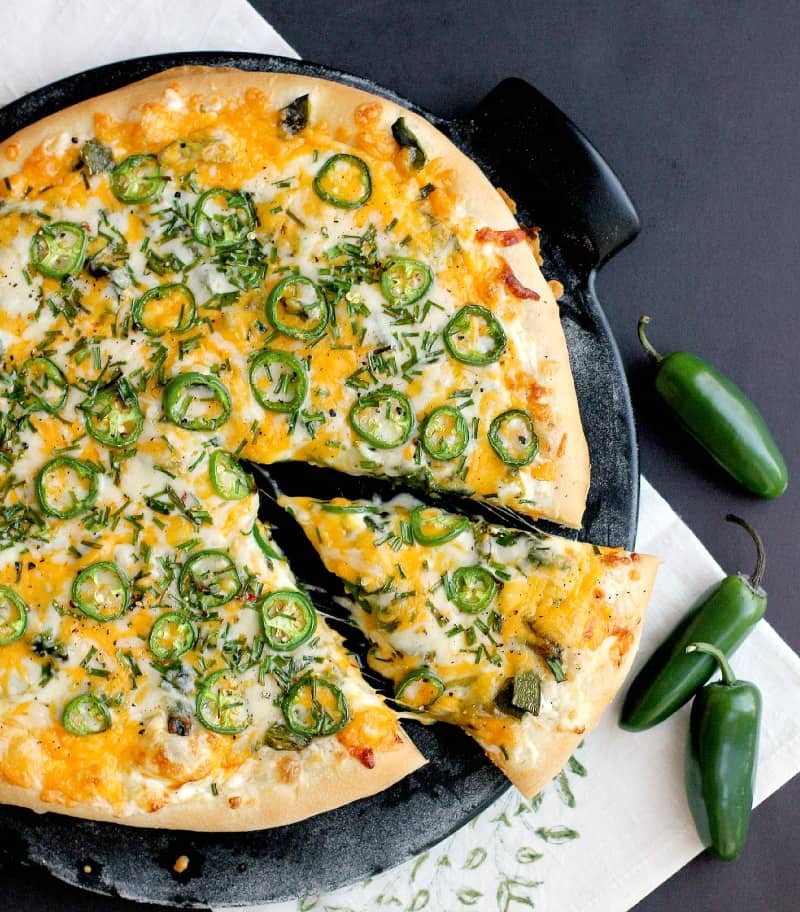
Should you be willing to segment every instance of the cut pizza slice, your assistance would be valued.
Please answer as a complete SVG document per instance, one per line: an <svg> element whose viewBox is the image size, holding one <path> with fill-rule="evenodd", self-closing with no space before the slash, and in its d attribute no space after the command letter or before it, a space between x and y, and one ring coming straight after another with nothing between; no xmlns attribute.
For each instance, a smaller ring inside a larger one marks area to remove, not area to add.
<svg viewBox="0 0 800 912"><path fill-rule="evenodd" d="M525 796L533 796L560 769L620 688L636 651L658 561L654 557L496 526L425 506L406 494L387 503L283 497L279 500L297 519L328 569L345 581L351 615L371 643L368 664L394 684L394 698L402 708L418 711L423 719L452 722L471 734Z"/></svg>
<svg viewBox="0 0 800 912"><path fill-rule="evenodd" d="M382 790L425 762L400 727L396 713L364 682L357 664L299 586L266 527L257 520L258 495L234 457L215 447L211 434L190 441L186 430L162 439L159 427L145 422L138 450L108 469L109 453L88 434L61 455L43 455L36 443L16 465L18 474L6 506L35 533L17 542L6 541L0 576L0 802L130 825L197 830L251 830L286 824Z"/></svg>
<svg viewBox="0 0 800 912"><path fill-rule="evenodd" d="M108 361L129 387L129 401L185 427L214 426L226 448L263 464L297 459L355 474L390 476L471 496L579 527L589 484L589 459L554 292L537 265L537 238L519 227L506 202L473 162L420 115L348 86L295 75L190 67L170 71L48 117L0 145L0 337L26 340L13 355L24 361L41 342L55 376L90 387Z"/></svg>

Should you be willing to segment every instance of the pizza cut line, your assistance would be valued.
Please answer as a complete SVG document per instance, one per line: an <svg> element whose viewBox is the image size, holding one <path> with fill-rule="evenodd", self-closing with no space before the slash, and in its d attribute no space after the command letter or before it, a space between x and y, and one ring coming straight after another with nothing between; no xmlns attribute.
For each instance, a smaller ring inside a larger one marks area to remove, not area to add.
<svg viewBox="0 0 800 912"><path fill-rule="evenodd" d="M537 267L535 243L475 165L421 117L356 89L305 77L187 66L54 114L0 145L0 802L135 825L205 830L247 830L288 823L382 790L424 763L385 701L364 682L355 659L321 617L258 516L258 496L239 459L267 464L290 459L462 495L579 527L589 481L588 456L554 295Z"/></svg>
<svg viewBox="0 0 800 912"><path fill-rule="evenodd" d="M427 506L409 495L400 495L390 502L333 500L327 502L298 497L280 497L280 502L298 521L327 568L344 582L350 614L369 641L368 665L393 683L396 705L418 712L421 718L458 725L471 735L527 798L537 793L564 764L619 689L635 654L658 563L652 556L599 547L544 534L508 529Z"/></svg>

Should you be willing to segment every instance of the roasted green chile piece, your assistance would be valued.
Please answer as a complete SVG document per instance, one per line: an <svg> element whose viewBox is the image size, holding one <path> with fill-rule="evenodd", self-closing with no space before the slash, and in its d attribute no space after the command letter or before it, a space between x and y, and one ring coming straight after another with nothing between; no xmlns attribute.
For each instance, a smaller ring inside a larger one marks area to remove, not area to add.
<svg viewBox="0 0 800 912"><path fill-rule="evenodd" d="M638 332L642 347L657 365L655 389L677 420L732 478L749 491L763 498L772 499L782 496L788 485L788 471L782 455L764 419L752 402L740 388L706 361L689 352L676 352L664 357L654 349L645 335L645 326L651 321L647 315L639 319Z"/></svg>
<svg viewBox="0 0 800 912"><path fill-rule="evenodd" d="M765 553L762 541L755 530L742 519L729 514L725 519L743 526L753 539L757 550L756 568L749 578L741 574L729 575L684 618L652 655L633 681L626 695L621 713L620 726L629 731L643 731L663 721L684 705L701 686L708 681L715 668L715 661L711 656L698 652L687 654L686 649L693 641L710 643L727 655L731 655L741 644L764 614L767 606L767 595L761 586L765 568Z"/></svg>
<svg viewBox="0 0 800 912"><path fill-rule="evenodd" d="M91 138L85 142L81 148L80 155L81 161L87 168L91 176L105 171L109 171L114 168L115 162L112 150L96 138Z"/></svg>
<svg viewBox="0 0 800 912"><path fill-rule="evenodd" d="M303 130L308 125L310 109L308 93L298 97L281 109L280 114L280 122L283 132L288 136L292 136Z"/></svg>
<svg viewBox="0 0 800 912"><path fill-rule="evenodd" d="M410 161L412 166L415 170L419 170L425 165L427 158L425 153L414 133L409 128L404 117L399 117L392 125L392 134L395 140L401 148L407 148L409 151Z"/></svg>
<svg viewBox="0 0 800 912"><path fill-rule="evenodd" d="M721 670L721 680L707 685L700 690L692 705L686 760L686 787L688 801L700 838L714 856L722 860L731 861L741 853L745 843L752 809L757 760L762 700L760 693L753 683L736 679L724 654L711 644L699 642L687 646L687 653L709 656Z"/></svg>

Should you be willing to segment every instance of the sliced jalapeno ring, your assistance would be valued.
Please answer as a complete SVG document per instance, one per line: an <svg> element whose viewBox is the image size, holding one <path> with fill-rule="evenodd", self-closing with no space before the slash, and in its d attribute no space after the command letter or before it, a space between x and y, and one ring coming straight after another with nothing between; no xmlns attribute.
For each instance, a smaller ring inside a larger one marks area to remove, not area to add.
<svg viewBox="0 0 800 912"><path fill-rule="evenodd" d="M476 614L491 604L497 595L498 587L497 581L488 570L480 566L458 567L451 575L446 583L446 590L448 597L458 608L467 613Z"/></svg>
<svg viewBox="0 0 800 912"><path fill-rule="evenodd" d="M22 636L27 626L28 615L27 606L20 596L12 589L4 585L0 585L0 646L4 646L17 640Z"/></svg>
<svg viewBox="0 0 800 912"><path fill-rule="evenodd" d="M240 500L248 496L254 488L248 475L232 455L223 450L216 450L211 455L209 462L209 468L212 486L217 494L225 500Z"/></svg>
<svg viewBox="0 0 800 912"><path fill-rule="evenodd" d="M420 544L428 546L436 546L444 544L452 540L462 533L470 525L467 517L445 512L436 508L419 505L412 510L410 520L412 533L416 541Z"/></svg>
<svg viewBox="0 0 800 912"><path fill-rule="evenodd" d="M153 623L147 644L154 657L160 662L173 662L191 649L195 642L197 636L195 628L190 618L181 612L171 611L163 614Z"/></svg>
<svg viewBox="0 0 800 912"><path fill-rule="evenodd" d="M272 325L281 333L291 338L313 340L319 337L324 331L329 321L330 313L328 304L320 289L311 279L301 275L292 275L284 278L273 288L268 297L266 305L266 315Z"/></svg>
<svg viewBox="0 0 800 912"><path fill-rule="evenodd" d="M228 553L218 549L209 549L198 552L188 559L181 570L178 580L178 592L184 600L205 610L225 605L237 596L241 588L241 581L236 566Z"/></svg>
<svg viewBox="0 0 800 912"><path fill-rule="evenodd" d="M164 410L168 419L176 425L190 430L201 431L215 430L225 424L231 414L232 404L229 392L223 383L214 375L207 375L196 372L188 372L174 377L167 384L164 391Z"/></svg>
<svg viewBox="0 0 800 912"><path fill-rule="evenodd" d="M389 303L394 306L406 306L414 303L424 296L433 282L433 273L430 267L426 263L412 258L397 257L388 260L381 275L381 289L384 296Z"/></svg>
<svg viewBox="0 0 800 912"><path fill-rule="evenodd" d="M213 188L203 193L196 203L192 217L192 231L197 241L206 246L221 250L239 246L255 228L255 214L249 197L244 193L221 188Z"/></svg>
<svg viewBox="0 0 800 912"><path fill-rule="evenodd" d="M485 366L498 360L506 348L507 340L503 327L494 315L486 308L480 305L470 304L461 308L448 322L443 332L443 339L446 349L453 358L463 363L475 366Z"/></svg>
<svg viewBox="0 0 800 912"><path fill-rule="evenodd" d="M72 735L83 736L102 733L111 727L112 721L110 714L106 706L96 697L90 694L82 694L69 701L65 707L62 716L62 723L65 729Z"/></svg>
<svg viewBox="0 0 800 912"><path fill-rule="evenodd" d="M461 455L466 448L469 440L469 431L467 422L460 410L451 406L440 406L430 413L423 422L421 438L423 448L431 457L440 460L451 460Z"/></svg>
<svg viewBox="0 0 800 912"><path fill-rule="evenodd" d="M424 711L435 703L443 695L445 688L444 681L430 669L423 667L410 672L400 683L397 687L394 695L396 700L411 709L419 711Z"/></svg>
<svg viewBox="0 0 800 912"><path fill-rule="evenodd" d="M291 651L307 641L315 631L317 622L316 612L310 600L301 592L294 590L280 590L270 594L263 599L260 606L260 614L263 633L268 645L276 651Z"/></svg>
<svg viewBox="0 0 800 912"><path fill-rule="evenodd" d="M342 729L349 721L349 708L343 693L338 687L325 679L309 673L299 679L290 687L281 704L282 711L290 728L298 734L312 737L332 735Z"/></svg>
<svg viewBox="0 0 800 912"><path fill-rule="evenodd" d="M157 156L150 154L134 154L126 158L113 169L110 176L110 183L111 189L116 198L122 202L129 203L142 203L151 201L160 195L168 182L162 174Z"/></svg>
<svg viewBox="0 0 800 912"><path fill-rule="evenodd" d="M320 199L336 207L346 209L357 209L368 201L372 192L371 176L367 164L360 158L351 154L338 153L328 158L318 172L313 181L313 189Z"/></svg>
<svg viewBox="0 0 800 912"><path fill-rule="evenodd" d="M538 452L539 440L533 428L533 422L528 412L518 409L511 409L495 417L491 423L488 435L489 443L503 462L509 465L518 467L530 464Z"/></svg>
<svg viewBox="0 0 800 912"><path fill-rule="evenodd" d="M96 467L86 462L67 456L61 456L47 462L38 473L35 484L37 496L42 510L47 514L60 519L69 519L79 515L93 505L98 492L98 473Z"/></svg>
<svg viewBox="0 0 800 912"><path fill-rule="evenodd" d="M84 264L88 242L87 230L75 223L62 221L43 225L33 236L30 247L30 255L33 266L41 274L50 278L61 279L79 272Z"/></svg>
<svg viewBox="0 0 800 912"><path fill-rule="evenodd" d="M285 560L284 556L272 540L270 535L266 527L260 520L256 519L253 526L253 535L258 545L265 557L269 559L281 561Z"/></svg>
<svg viewBox="0 0 800 912"><path fill-rule="evenodd" d="M80 571L73 582L72 591L72 601L79 610L92 619L103 622L112 621L124 615L130 605L130 583L126 575L118 565L111 561L100 561L89 565Z"/></svg>
<svg viewBox="0 0 800 912"><path fill-rule="evenodd" d="M26 360L22 366L22 373L28 392L32 397L38 409L53 414L57 413L65 404L69 385L65 376L59 367L49 358L40 356Z"/></svg>
<svg viewBox="0 0 800 912"><path fill-rule="evenodd" d="M86 429L90 436L106 446L123 448L132 446L141 434L144 418L137 395L127 380L121 378L114 383L101 389L79 406L83 413Z"/></svg>
<svg viewBox="0 0 800 912"><path fill-rule="evenodd" d="M159 337L170 331L180 333L187 331L196 321L196 304L194 295L184 283L171 283L153 287L136 299L132 306L131 314L134 321L148 336Z"/></svg>
<svg viewBox="0 0 800 912"><path fill-rule="evenodd" d="M360 397L352 406L349 413L349 422L354 431L372 446L381 449L389 449L399 446L408 440L414 426L414 414L410 401L405 395L390 388L384 388Z"/></svg>
<svg viewBox="0 0 800 912"><path fill-rule="evenodd" d="M203 726L215 733L229 735L239 734L249 726L251 718L245 698L243 685L227 668L214 673L201 685L196 698L196 714Z"/></svg>
<svg viewBox="0 0 800 912"><path fill-rule="evenodd" d="M255 398L262 407L270 411L285 413L294 412L302 406L308 390L308 382L305 368L300 360L290 353L279 350L266 349L257 354L250 363L249 378L251 389Z"/></svg>

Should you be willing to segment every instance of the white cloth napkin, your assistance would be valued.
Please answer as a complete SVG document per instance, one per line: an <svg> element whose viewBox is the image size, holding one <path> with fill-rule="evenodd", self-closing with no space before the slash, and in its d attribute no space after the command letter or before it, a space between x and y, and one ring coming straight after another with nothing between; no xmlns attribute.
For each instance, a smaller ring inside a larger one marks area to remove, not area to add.
<svg viewBox="0 0 800 912"><path fill-rule="evenodd" d="M562 774L537 801L524 802L513 789L471 823L432 850L388 872L325 897L311 897L259 907L260 912L367 912L378 910L442 912L469 908L515 912L534 906L542 912L625 912L702 850L685 801L683 779L687 709L647 734L625 734L615 724L620 706L614 704ZM244 0L136 0L29 0L0 6L3 64L0 76L0 105L51 81L94 66L135 56L178 50L243 50L298 56ZM735 658L737 676L756 681L763 692L764 710L756 802L762 801L800 770L800 660L767 623L762 621ZM643 479L637 548L664 559L644 632L640 662L693 602L724 575L720 567L665 501Z"/></svg>

